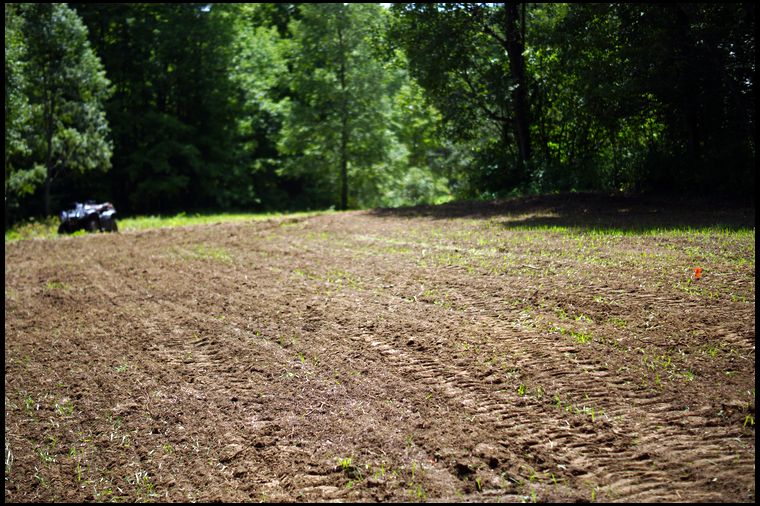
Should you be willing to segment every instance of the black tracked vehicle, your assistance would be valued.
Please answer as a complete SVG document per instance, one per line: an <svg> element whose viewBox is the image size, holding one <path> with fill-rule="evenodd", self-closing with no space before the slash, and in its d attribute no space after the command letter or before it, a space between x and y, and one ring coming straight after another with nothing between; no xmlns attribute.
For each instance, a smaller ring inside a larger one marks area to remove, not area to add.
<svg viewBox="0 0 760 506"><path fill-rule="evenodd" d="M90 200L83 203L75 202L72 209L61 211L59 217L61 221L58 230L58 234L71 233L81 230L91 232L101 231L110 232L117 232L118 228L115 217L116 211L113 205L109 202L99 204L94 201Z"/></svg>

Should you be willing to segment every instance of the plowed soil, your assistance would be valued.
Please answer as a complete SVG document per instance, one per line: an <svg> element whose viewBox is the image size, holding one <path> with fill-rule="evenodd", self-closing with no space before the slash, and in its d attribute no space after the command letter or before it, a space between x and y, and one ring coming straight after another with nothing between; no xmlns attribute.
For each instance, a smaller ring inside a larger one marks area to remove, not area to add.
<svg viewBox="0 0 760 506"><path fill-rule="evenodd" d="M754 208L703 206L578 195L380 211L359 211L319 216L13 242L5 246L5 501L617 501L753 502L755 498L755 284Z"/></svg>

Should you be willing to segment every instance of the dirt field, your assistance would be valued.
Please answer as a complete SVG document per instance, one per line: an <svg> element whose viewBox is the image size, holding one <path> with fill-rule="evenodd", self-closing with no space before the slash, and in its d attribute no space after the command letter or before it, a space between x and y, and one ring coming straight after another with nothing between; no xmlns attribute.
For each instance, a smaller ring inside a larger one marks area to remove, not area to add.
<svg viewBox="0 0 760 506"><path fill-rule="evenodd" d="M682 205L580 196L427 208L339 213L311 217L13 242L5 246L5 501L619 501L753 502L755 498L755 209ZM710 232L671 230L709 225L724 227Z"/></svg>

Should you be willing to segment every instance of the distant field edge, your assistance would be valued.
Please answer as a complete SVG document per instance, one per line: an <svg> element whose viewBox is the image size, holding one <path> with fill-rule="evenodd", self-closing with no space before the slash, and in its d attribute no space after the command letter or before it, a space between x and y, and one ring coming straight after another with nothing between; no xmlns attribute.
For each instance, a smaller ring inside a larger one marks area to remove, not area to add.
<svg viewBox="0 0 760 506"><path fill-rule="evenodd" d="M208 224L286 219L301 219L319 215L338 212L330 210L287 213L179 213L175 215L152 215L125 217L117 220L120 232L138 231L161 228L170 228ZM40 220L30 220L15 226L5 232L5 244L21 240L38 239L54 239L60 236L56 233L59 222L55 216ZM83 235L87 232L81 231L70 235Z"/></svg>

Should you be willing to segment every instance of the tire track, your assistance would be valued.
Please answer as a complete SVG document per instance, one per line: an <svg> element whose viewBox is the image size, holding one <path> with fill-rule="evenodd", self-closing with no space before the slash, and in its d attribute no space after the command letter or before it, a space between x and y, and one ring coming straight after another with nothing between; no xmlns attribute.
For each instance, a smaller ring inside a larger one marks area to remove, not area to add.
<svg viewBox="0 0 760 506"><path fill-rule="evenodd" d="M478 400L488 395L473 379L461 380L468 376L463 370L452 370L452 365L444 366L437 362L414 357L388 341L368 340L369 345L380 348L394 365L423 382L436 384L451 397L462 399L463 404L474 404L477 412L491 411L494 404ZM605 391L613 387L612 397L620 396L624 398L628 406L607 408L613 415L626 413L632 410L645 421L638 427L644 431L655 428L661 421L660 415L674 412L673 399L642 399L618 387L626 383L618 381L603 386ZM665 443L665 454L670 454L667 464L671 468L668 472L648 474L642 477L642 482L659 481L661 489L668 489L673 481L672 468L687 473L700 467L703 462L697 461L690 467L680 463L693 446L704 442L699 436L687 434L685 443ZM615 469L615 462L634 460L640 455L649 455L646 449L635 452L624 450L619 457L611 459L596 459L604 465L597 475L603 482L611 479L611 488L620 488L621 483L614 481L615 473L625 473L629 471ZM651 485L628 486L631 496L651 500L672 500L672 494L657 495ZM709 455L719 456L725 449L723 445L730 436L723 434L716 436L719 444L709 445L706 449ZM504 423L498 428L511 431L510 436L518 436L525 428L525 418L518 416L521 420L519 426ZM703 487L704 483L683 480L677 483L684 490ZM604 439L579 442L575 447L584 448L603 443ZM698 496L698 500L720 500L720 493L708 493ZM745 461L742 471L750 477L753 473L753 467ZM541 434L541 424L529 426L527 430ZM566 461L585 457L570 454L564 457ZM592 370L599 365L592 359L586 365ZM684 437L684 433L679 431L671 435ZM609 472L604 467L607 462L611 463ZM656 445L662 447L664 442L657 440ZM511 344L519 345L522 340L518 339ZM573 372L566 371L567 376L574 376ZM580 380L581 376L575 375L575 380ZM583 381L573 381L585 386ZM718 472L718 478L725 477ZM515 409L511 406L503 409ZM527 367L534 365L528 362Z"/></svg>
<svg viewBox="0 0 760 506"><path fill-rule="evenodd" d="M192 365L196 381L211 375L220 386L208 382L192 388L208 395L243 391L247 382L239 378L242 371L257 370L254 361L248 358L251 342L280 368L293 361L292 353L272 341L276 333L298 331L300 320L290 317L302 313L307 294L320 293L320 282L309 279L281 294L276 287L287 281L293 263L351 270L363 280L379 279L397 286L405 285L394 269L414 279L435 279L438 286L473 287L458 299L477 311L451 312L431 303L407 303L404 295L342 285L330 298L320 322L334 335L336 353L358 346L366 357L381 356L381 364L415 387L439 392L455 415L467 416L489 440L503 442L499 455L507 455L514 466L552 470L574 490L586 490L590 482L611 498L644 501L669 501L674 500L721 501L723 488L713 488L711 479L736 482L736 475L754 477L753 463L725 454L736 434L715 418L711 404L683 413L683 397L692 387L675 385L673 391L654 395L631 386L641 377L637 371L620 372L631 360L611 349L601 356L598 348L575 346L537 329L510 326L518 311L507 311L503 318L498 303L505 295L521 297L528 291L523 285L501 291L491 276L470 276L464 284L461 269L435 269L421 267L408 257L368 258L363 265L355 265L351 248L336 249L325 263L321 247L307 247L276 235L273 243L267 245L268 264L260 266L247 265L256 255L239 255L233 265L211 270L206 264L189 262L182 271L172 270L173 264L158 257L151 270L160 282L179 278L201 304L227 307L224 320L213 320L190 304L169 299L167 289L119 282L115 273L96 262L96 271L109 282L97 287L104 295L127 292L127 307L111 297L111 303L131 314L138 308L152 316L145 321L132 319L145 338L163 334L155 344L158 356L178 372ZM476 356L454 354L455 338L436 335L441 329L426 322L445 322L448 328L477 337L498 351L508 352L517 376L511 381L550 386L543 399L516 393L514 386L490 381L498 371L482 371ZM599 288L604 297L628 296L636 307L671 305L688 312L697 309L699 305L685 297L661 297L653 293ZM589 423L587 414L554 409L551 398L557 394L565 404L585 393L587 405L603 405L605 416ZM413 326L414 343L410 346L390 318ZM252 314L241 301L258 301L261 289L267 294L266 306ZM198 326L204 330L194 339L170 331L179 320L184 330ZM223 243L238 253L256 242L251 238ZM717 336L737 345L743 341L727 329L714 327ZM258 277L256 285L239 285L234 281L243 273ZM252 318L268 338L257 340L248 326ZM566 300L581 299L583 291L565 290ZM753 488L749 481L736 484L737 493ZM188 352L195 355L189 364L183 358ZM674 485L681 495L673 497ZM373 329L364 331L367 321ZM228 299L235 292L237 301Z"/></svg>
<svg viewBox="0 0 760 506"><path fill-rule="evenodd" d="M674 419L681 416L674 407L675 396L660 398L641 397L630 389L630 379L609 378L602 386L597 383L606 375L592 374L591 380L575 370L562 370L562 361L559 357L567 348L552 349L552 343L544 340L535 346L552 352L544 352L539 362L528 360L516 365L532 372L527 377L542 378L541 370L548 368L540 362L548 362L555 374L564 374L565 382L574 386L573 390L599 390L604 392L590 399L621 399L604 407L610 418L631 414L638 419L634 426L639 433L653 431L661 422L662 414L673 413ZM477 413L492 410L494 405L500 406L504 413L514 412L514 406L504 404L504 400L481 401L491 395L478 380L469 377L466 369L457 369L452 364L443 365L435 360L414 357L391 341L378 342L375 338L362 334L368 344L381 350L390 362L405 374L409 374L428 386L437 387L451 397L474 406ZM673 479L670 473L689 475L700 469L702 462L698 460L689 465L686 456L696 444L705 447L705 440L696 432L707 423L702 417L691 416L692 423L699 422L691 433L674 432L670 435L687 439L682 443L654 440L651 446L665 449L658 453L660 463L664 459L671 471L641 476L643 484L655 478L663 489L669 489ZM612 489L619 489L622 485L614 480L617 475L628 473L627 462L636 461L639 455L651 455L645 437L637 444L644 449L634 451L625 449L630 446L633 437L621 439L617 446L618 458L596 460L604 465L598 473L584 477L603 483L609 481ZM531 405L526 409L520 410L514 418L520 420L520 424L506 423L499 426L500 430L508 432L508 437L517 437L526 430L551 440L556 435L542 432L543 423L539 421L526 423L532 410L541 410L541 405ZM656 495L656 488L647 485L628 486L631 496L656 500L673 500L671 493ZM715 443L708 442L706 450L709 455L718 456L724 452L726 442L733 434L717 434ZM568 443L568 447L581 450L605 443L604 437L597 439L581 439L576 444ZM704 481L682 480L677 483L683 492L705 486ZM560 460L567 462L594 458L593 449L588 455L568 453ZM594 372L599 367L598 358L575 364ZM504 338L503 346L520 347L525 339ZM644 300L666 301L684 303L683 298L662 298L643 296ZM720 493L708 493L696 496L698 500L719 500ZM374 264L366 277L371 277L372 273L383 272L388 268ZM748 476L753 475L753 468L745 461L740 468ZM617 434L632 430L626 422ZM727 470L716 475L720 480L730 474ZM346 306L345 311L349 313L356 308ZM509 332L498 332L499 336L510 335ZM530 446L541 448L540 442ZM412 313L406 319L415 318ZM542 337L533 335L534 340Z"/></svg>

